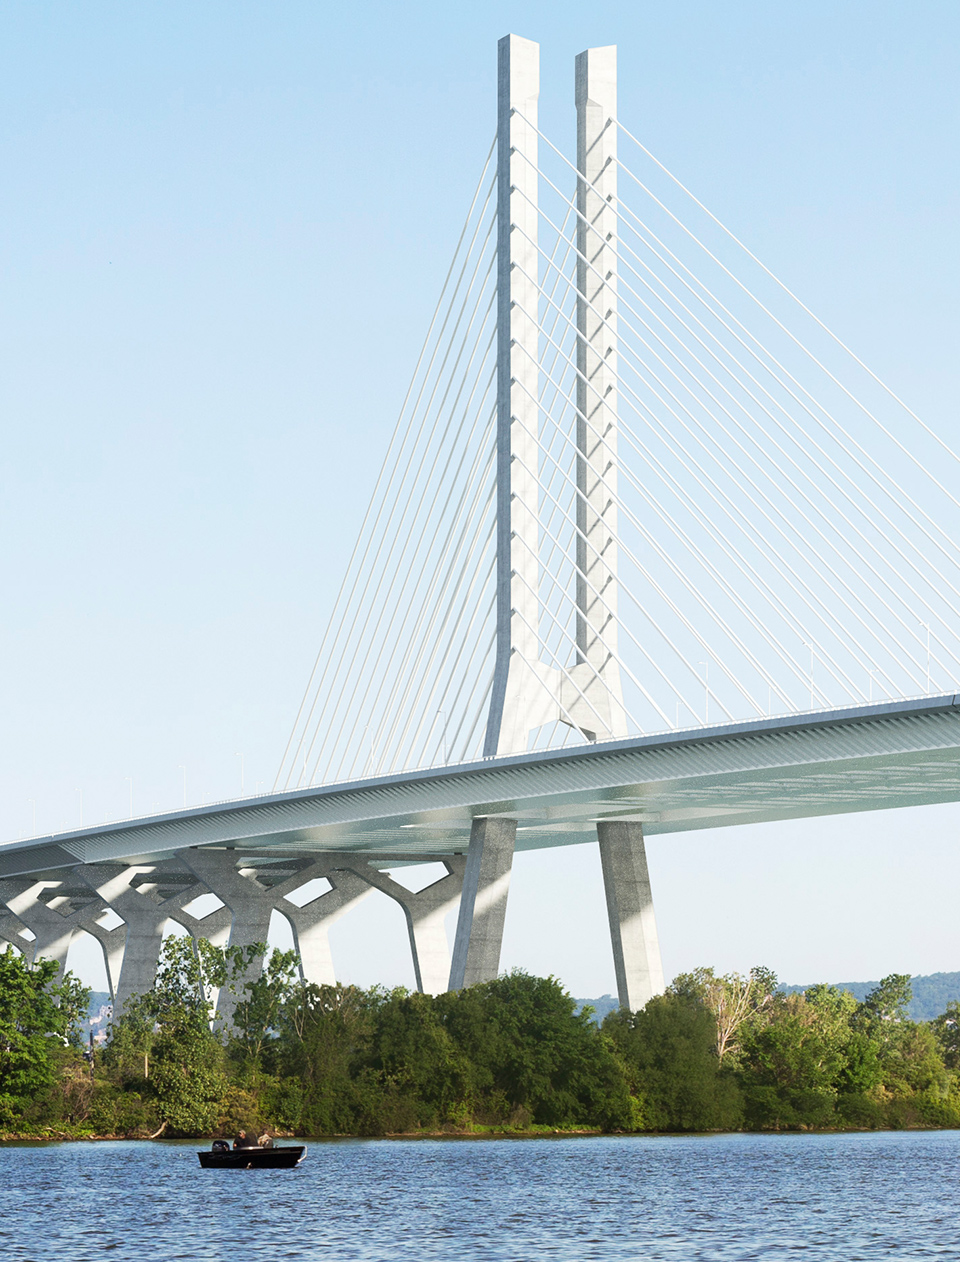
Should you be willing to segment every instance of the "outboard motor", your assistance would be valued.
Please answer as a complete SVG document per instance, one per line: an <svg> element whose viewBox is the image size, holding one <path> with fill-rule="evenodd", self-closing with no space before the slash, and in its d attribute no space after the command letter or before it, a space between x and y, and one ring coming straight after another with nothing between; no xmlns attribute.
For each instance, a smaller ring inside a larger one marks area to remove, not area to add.
<svg viewBox="0 0 960 1262"><path fill-rule="evenodd" d="M221 1154L230 1153L230 1146L228 1142L221 1139L212 1141L212 1152Z"/></svg>

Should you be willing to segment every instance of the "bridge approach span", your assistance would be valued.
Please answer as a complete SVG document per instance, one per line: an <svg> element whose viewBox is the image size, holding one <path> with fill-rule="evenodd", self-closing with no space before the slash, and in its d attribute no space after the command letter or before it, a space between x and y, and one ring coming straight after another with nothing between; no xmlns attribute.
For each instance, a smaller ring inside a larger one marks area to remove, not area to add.
<svg viewBox="0 0 960 1262"><path fill-rule="evenodd" d="M643 838L653 835L758 822L960 800L960 695L947 695L585 745L226 802L13 843L0 847L0 935L24 948L28 931L36 951L64 960L73 932L84 928L102 942L113 989L120 999L150 984L164 924L171 918L196 934L242 943L264 940L274 909L290 918L309 980L333 981L327 931L357 900L376 888L401 902L407 919L418 985L432 991L496 976L514 851L598 841L621 1001L634 1008L663 985ZM390 875L390 868L441 861L447 875L414 894ZM192 900L209 891L224 905L200 920L188 911ZM452 964L442 920L460 903ZM324 891L300 907L295 893L313 880ZM107 929L109 908L123 923Z"/></svg>

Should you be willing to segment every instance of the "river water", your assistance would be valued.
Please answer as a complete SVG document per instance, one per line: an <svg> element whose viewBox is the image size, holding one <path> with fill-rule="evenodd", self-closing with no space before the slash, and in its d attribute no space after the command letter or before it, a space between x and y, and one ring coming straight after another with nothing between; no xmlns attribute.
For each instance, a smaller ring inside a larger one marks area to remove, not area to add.
<svg viewBox="0 0 960 1262"><path fill-rule="evenodd" d="M960 1258L960 1131L826 1136L736 1136L489 1140L336 1141L310 1144L306 1161L293 1171L201 1171L193 1143L115 1142L0 1146L0 1258L14 1262L144 1260L296 1259L427 1262L625 1259L731 1262L742 1259L856 1262L860 1259Z"/></svg>

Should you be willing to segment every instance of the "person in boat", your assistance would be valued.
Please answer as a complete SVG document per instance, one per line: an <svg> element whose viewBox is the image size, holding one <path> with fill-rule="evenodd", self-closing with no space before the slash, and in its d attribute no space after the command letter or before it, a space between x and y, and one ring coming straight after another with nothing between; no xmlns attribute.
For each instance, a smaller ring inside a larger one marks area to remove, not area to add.
<svg viewBox="0 0 960 1262"><path fill-rule="evenodd" d="M245 1129L240 1129L233 1145L234 1149L254 1148L258 1146L256 1139L247 1133Z"/></svg>
<svg viewBox="0 0 960 1262"><path fill-rule="evenodd" d="M272 1137L268 1132L266 1132L258 1138L258 1144L260 1148L272 1149L274 1146L274 1142Z"/></svg>

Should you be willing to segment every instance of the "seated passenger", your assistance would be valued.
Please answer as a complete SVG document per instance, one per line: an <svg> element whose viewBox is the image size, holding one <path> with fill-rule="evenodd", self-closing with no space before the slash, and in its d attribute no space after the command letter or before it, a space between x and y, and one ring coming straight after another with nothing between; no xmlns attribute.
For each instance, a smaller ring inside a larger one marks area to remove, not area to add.
<svg viewBox="0 0 960 1262"><path fill-rule="evenodd" d="M258 1143L261 1148L273 1148L274 1142L269 1132L266 1132L259 1137Z"/></svg>
<svg viewBox="0 0 960 1262"><path fill-rule="evenodd" d="M255 1138L247 1133L244 1129L240 1129L233 1145L234 1149L241 1149L254 1147L258 1146Z"/></svg>

